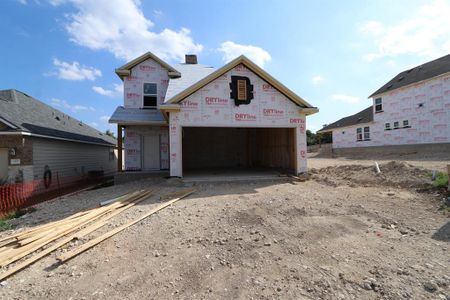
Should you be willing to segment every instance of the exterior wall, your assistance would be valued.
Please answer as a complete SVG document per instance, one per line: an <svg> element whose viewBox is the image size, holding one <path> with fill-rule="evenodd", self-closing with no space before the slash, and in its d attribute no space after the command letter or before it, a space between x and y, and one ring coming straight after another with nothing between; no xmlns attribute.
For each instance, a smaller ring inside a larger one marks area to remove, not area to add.
<svg viewBox="0 0 450 300"><path fill-rule="evenodd" d="M300 114L299 107L243 65L239 65L222 76L188 97L181 102L181 112L170 112L170 127L169 131L170 141L170 175L182 177L182 127L188 126L221 127L267 127L296 128L297 168L297 173L306 172L306 147L305 116ZM236 106L233 99L230 99L230 89L229 85L232 75L245 76L249 78L254 88L254 97L249 104Z"/></svg>
<svg viewBox="0 0 450 300"><path fill-rule="evenodd" d="M131 71L131 75L124 78L124 108L141 108L143 105L143 83L157 83L158 105L164 102L169 80L167 69L163 68L161 65L150 59L135 66Z"/></svg>
<svg viewBox="0 0 450 300"><path fill-rule="evenodd" d="M62 181L66 178L74 180L83 178L87 176L89 171L103 170L105 175L110 175L116 172L117 163L115 155L111 158L110 151L114 151L114 147L110 147L72 142L61 141L46 139L34 138L33 141L34 180L42 180L46 165L52 173L52 179L56 179L56 173ZM53 180L53 184L57 181Z"/></svg>
<svg viewBox="0 0 450 300"><path fill-rule="evenodd" d="M160 139L160 147L161 165L161 169L169 169L169 158L168 143L169 145L168 126L127 126L124 131L125 131L125 171L134 171L142 169L142 157L143 153L142 144L143 137L146 135L159 135Z"/></svg>
<svg viewBox="0 0 450 300"><path fill-rule="evenodd" d="M340 128L333 130L332 134L333 148L339 148L360 147L365 147L372 146L376 145L376 137L374 137L372 131L374 127L374 123L367 123L346 127ZM363 128L365 127L370 127L370 133L371 137L370 141L357 141L357 136L356 134L357 128Z"/></svg>
<svg viewBox="0 0 450 300"><path fill-rule="evenodd" d="M393 145L375 146L369 147L347 148L333 148L333 155L338 156L350 156L355 157L362 156L381 157L393 155L403 155L414 154L419 153L425 157L429 154L434 155L437 153L442 154L446 154L444 157L446 156L450 158L450 143L435 143L431 144L425 144L403 145Z"/></svg>
<svg viewBox="0 0 450 300"><path fill-rule="evenodd" d="M410 144L443 143L450 142L450 75L443 76L405 88L398 89L382 95L383 107L384 112L374 114L375 131L377 132L376 139L376 145L393 145ZM409 120L411 128L405 128L394 130L384 130L385 123L390 122L393 128L393 121L399 121L401 127L403 120ZM418 106L423 103L423 107Z"/></svg>
<svg viewBox="0 0 450 300"><path fill-rule="evenodd" d="M450 75L447 74L433 79L389 92L381 95L383 107L383 112L378 113L374 113L374 120L370 127L371 137L371 141L356 142L356 128L363 126L361 125L342 128L333 130L333 148L363 147L393 145L406 145L427 144L450 143ZM385 123L390 123L392 129L395 121L399 121L400 129L385 130ZM403 121L408 119L410 128L403 128ZM344 137L342 131L346 132ZM418 106L422 103L422 107Z"/></svg>
<svg viewBox="0 0 450 300"><path fill-rule="evenodd" d="M0 148L4 148L8 149L8 174L7 178L7 182L12 183L22 181L29 181L33 179L33 143L31 138L20 135L2 135L0 139ZM10 148L15 148L15 155L10 155L9 150Z"/></svg>

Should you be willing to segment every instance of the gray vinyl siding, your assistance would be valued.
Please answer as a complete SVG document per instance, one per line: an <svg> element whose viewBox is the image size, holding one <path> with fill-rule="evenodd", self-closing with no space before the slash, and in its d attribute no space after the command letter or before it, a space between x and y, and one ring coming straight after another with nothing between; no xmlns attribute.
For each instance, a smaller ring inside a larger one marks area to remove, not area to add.
<svg viewBox="0 0 450 300"><path fill-rule="evenodd" d="M37 138L33 140L33 155L34 179L42 179L47 164L52 173L52 177L56 179L57 173L60 179L67 179L72 178L75 180L87 176L89 170L103 170L105 175L112 174L116 171L117 166L117 156L111 161L109 151L113 148L97 145L47 139L39 139Z"/></svg>

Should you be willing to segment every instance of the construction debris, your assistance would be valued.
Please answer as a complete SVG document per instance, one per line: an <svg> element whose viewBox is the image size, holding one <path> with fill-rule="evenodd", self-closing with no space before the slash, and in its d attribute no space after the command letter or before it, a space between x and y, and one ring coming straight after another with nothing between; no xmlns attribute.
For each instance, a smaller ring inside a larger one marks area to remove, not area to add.
<svg viewBox="0 0 450 300"><path fill-rule="evenodd" d="M0 281L10 276L23 269L75 239L79 239L108 224L108 220L153 195L153 191L149 190L143 190L127 194L112 200L109 205L102 206L86 211L80 212L66 218L43 225L0 239L0 266L4 268L13 263L25 257L29 257L0 275ZM111 231L82 245L84 250L77 253L79 247L65 256L66 259L58 259L64 261L68 259L70 253L70 258L94 246L102 241L177 201L195 191L190 189L171 195L175 198L163 204L141 217L134 221L130 222ZM44 247L49 244L47 248Z"/></svg>

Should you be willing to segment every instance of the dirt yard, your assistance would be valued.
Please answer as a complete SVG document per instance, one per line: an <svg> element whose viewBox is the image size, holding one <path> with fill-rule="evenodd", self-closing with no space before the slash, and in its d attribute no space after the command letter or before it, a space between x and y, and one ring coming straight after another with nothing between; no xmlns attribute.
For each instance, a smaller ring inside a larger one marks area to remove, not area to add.
<svg viewBox="0 0 450 300"><path fill-rule="evenodd" d="M310 159L311 179L305 182L291 182L285 179L277 181L228 183L204 183L195 185L197 192L105 241L62 265L55 265L55 258L65 250L56 252L1 283L0 297L4 299L450 299L450 220L448 211L440 210L444 194L429 188L431 171L405 163L393 163L381 164L382 175L376 175L372 166L351 165L352 161L345 163L329 159L327 164L319 159ZM183 188L183 184L177 180L148 180L89 191L37 206L37 211L15 220L18 230L72 214L83 208L93 207L101 201L138 189L162 186L157 195L113 219L111 228L141 215L158 205L161 195ZM1 233L0 237L7 235L10 231Z"/></svg>

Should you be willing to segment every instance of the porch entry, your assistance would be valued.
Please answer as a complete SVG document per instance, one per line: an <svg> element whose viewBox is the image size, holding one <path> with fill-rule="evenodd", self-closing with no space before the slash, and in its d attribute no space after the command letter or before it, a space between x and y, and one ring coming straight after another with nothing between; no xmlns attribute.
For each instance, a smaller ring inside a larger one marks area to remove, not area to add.
<svg viewBox="0 0 450 300"><path fill-rule="evenodd" d="M160 161L160 135L143 135L143 170L160 170L161 166Z"/></svg>

